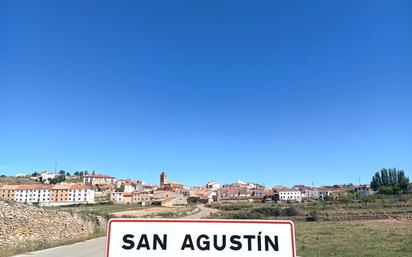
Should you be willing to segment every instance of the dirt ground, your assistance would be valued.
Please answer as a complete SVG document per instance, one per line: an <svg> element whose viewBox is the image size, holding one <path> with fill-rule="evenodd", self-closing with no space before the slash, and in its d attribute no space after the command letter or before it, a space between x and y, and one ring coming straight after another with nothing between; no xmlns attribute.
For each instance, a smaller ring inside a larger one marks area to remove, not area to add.
<svg viewBox="0 0 412 257"><path fill-rule="evenodd" d="M135 218L151 215L155 215L161 213L174 213L178 212L182 210L182 208L176 207L151 207L153 208L149 208L137 210L131 210L115 212L110 213L110 214L115 216L116 217L126 217L124 216L131 217L137 217Z"/></svg>

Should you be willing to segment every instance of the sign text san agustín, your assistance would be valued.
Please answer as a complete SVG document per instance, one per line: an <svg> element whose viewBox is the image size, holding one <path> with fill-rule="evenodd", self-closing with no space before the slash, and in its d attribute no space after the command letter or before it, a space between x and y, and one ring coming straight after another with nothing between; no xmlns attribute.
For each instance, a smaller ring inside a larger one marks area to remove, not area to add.
<svg viewBox="0 0 412 257"><path fill-rule="evenodd" d="M229 257L251 256L262 257L266 256L277 257L296 257L295 249L294 226L293 222L289 221L249 220L181 220L159 219L111 219L108 224L108 231L106 247L106 257L134 257L138 256L147 257L159 257L163 256L174 257L196 257L209 256L218 257L222 256Z"/></svg>

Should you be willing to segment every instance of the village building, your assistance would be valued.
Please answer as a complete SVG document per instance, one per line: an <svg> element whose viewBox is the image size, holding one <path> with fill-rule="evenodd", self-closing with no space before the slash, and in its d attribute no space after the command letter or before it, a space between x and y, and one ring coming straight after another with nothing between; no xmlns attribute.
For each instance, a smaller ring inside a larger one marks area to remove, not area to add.
<svg viewBox="0 0 412 257"><path fill-rule="evenodd" d="M141 180L136 180L135 189L135 191L141 192L144 191L144 182Z"/></svg>
<svg viewBox="0 0 412 257"><path fill-rule="evenodd" d="M338 187L320 187L317 189L319 193L319 198L325 200L330 199L337 200L345 198L349 197L348 196L347 192L342 188Z"/></svg>
<svg viewBox="0 0 412 257"><path fill-rule="evenodd" d="M115 186L112 184L96 184L92 186L91 186L94 191L97 192L110 193L114 191L115 191Z"/></svg>
<svg viewBox="0 0 412 257"><path fill-rule="evenodd" d="M282 201L300 202L302 201L302 195L300 190L296 189L282 189L280 190L279 191L279 200Z"/></svg>
<svg viewBox="0 0 412 257"><path fill-rule="evenodd" d="M116 183L116 190L120 192L132 193L132 192L136 191L137 186L137 182L133 180L127 179L129 180L117 180Z"/></svg>
<svg viewBox="0 0 412 257"><path fill-rule="evenodd" d="M57 176L57 174L51 172L45 171L41 173L39 177L40 181L44 182L42 183L47 183L52 180L56 178Z"/></svg>
<svg viewBox="0 0 412 257"><path fill-rule="evenodd" d="M123 204L123 192L112 192L111 195L110 199L113 204Z"/></svg>
<svg viewBox="0 0 412 257"><path fill-rule="evenodd" d="M166 191L172 191L181 190L183 189L183 185L179 183L175 182L170 182L168 181L168 177L166 172L162 172L160 175L160 189Z"/></svg>
<svg viewBox="0 0 412 257"><path fill-rule="evenodd" d="M153 184L143 184L142 187L143 187L143 191L146 192L153 192L157 190L158 186Z"/></svg>
<svg viewBox="0 0 412 257"><path fill-rule="evenodd" d="M133 203L133 194L131 193L123 193L123 204L125 204L129 205Z"/></svg>
<svg viewBox="0 0 412 257"><path fill-rule="evenodd" d="M372 195L373 195L377 192L372 189L371 189L369 185L359 185L361 186L357 186L354 188L354 192L358 192L360 197L366 197Z"/></svg>
<svg viewBox="0 0 412 257"><path fill-rule="evenodd" d="M318 199L319 197L319 192L316 188L308 186L302 185L296 185L291 188L293 189L297 189L301 191L302 197L304 199Z"/></svg>
<svg viewBox="0 0 412 257"><path fill-rule="evenodd" d="M111 196L111 192L107 192L97 191L93 190L94 192L95 203L107 203L111 201L110 196Z"/></svg>
<svg viewBox="0 0 412 257"><path fill-rule="evenodd" d="M266 192L265 189L255 188L257 189L251 189L250 192L250 196L255 198L262 199L266 196Z"/></svg>
<svg viewBox="0 0 412 257"><path fill-rule="evenodd" d="M56 185L33 184L15 185L5 185L0 188L0 200L6 200L30 204L38 204L44 206L56 206L70 204L77 204L94 203L94 191L89 187L82 184L68 183L64 183Z"/></svg>
<svg viewBox="0 0 412 257"><path fill-rule="evenodd" d="M173 207L174 203L173 205L173 199L171 198L162 198L158 199L153 199L151 204L154 205L166 207Z"/></svg>
<svg viewBox="0 0 412 257"><path fill-rule="evenodd" d="M18 178L21 177L29 177L29 175L24 173L19 173L14 176Z"/></svg>
<svg viewBox="0 0 412 257"><path fill-rule="evenodd" d="M0 188L0 200L7 201L15 201L15 191L18 186L16 185L2 185Z"/></svg>
<svg viewBox="0 0 412 257"><path fill-rule="evenodd" d="M205 188L199 187L197 188L192 188L190 191L189 195L188 202L193 203L205 203L205 204L213 202L217 194L211 190Z"/></svg>
<svg viewBox="0 0 412 257"><path fill-rule="evenodd" d="M205 186L206 189L210 190L215 191L221 188L222 186L218 183L214 181L209 181Z"/></svg>
<svg viewBox="0 0 412 257"><path fill-rule="evenodd" d="M171 199L171 203L172 205L186 205L188 197L183 195L184 194L172 191L162 190L157 190L153 195L153 202L162 202L162 200L169 199ZM169 201L168 201L167 202L169 205L170 203Z"/></svg>
<svg viewBox="0 0 412 257"><path fill-rule="evenodd" d="M29 185L18 185L15 190L15 200L16 202L25 203L35 203L44 204L50 202L50 197L52 185L36 184L31 184Z"/></svg>
<svg viewBox="0 0 412 257"><path fill-rule="evenodd" d="M344 199L348 197L348 195L346 191L342 188L334 188L332 191L331 195L332 199L337 200Z"/></svg>
<svg viewBox="0 0 412 257"><path fill-rule="evenodd" d="M94 196L94 192L91 187L83 184L77 183L63 183L55 185L51 188L50 200L49 204L52 205L75 204L95 203Z"/></svg>
<svg viewBox="0 0 412 257"><path fill-rule="evenodd" d="M152 204L151 203L151 202L153 195L151 192L146 192L142 191L144 192L133 192L133 203L135 204L139 204L144 206Z"/></svg>
<svg viewBox="0 0 412 257"><path fill-rule="evenodd" d="M83 176L83 181L86 185L90 185L105 184L114 184L115 182L115 178L111 176L99 174L94 174L96 175L87 175Z"/></svg>
<svg viewBox="0 0 412 257"><path fill-rule="evenodd" d="M272 189L272 199L277 202L278 201L280 200L279 192L282 190L287 189L287 187L283 186L281 186L277 185L279 186L274 186Z"/></svg>

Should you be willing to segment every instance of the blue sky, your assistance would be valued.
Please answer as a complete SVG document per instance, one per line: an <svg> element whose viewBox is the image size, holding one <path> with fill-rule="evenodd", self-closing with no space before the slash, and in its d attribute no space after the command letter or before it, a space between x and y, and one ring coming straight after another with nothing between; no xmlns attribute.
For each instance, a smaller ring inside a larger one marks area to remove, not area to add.
<svg viewBox="0 0 412 257"><path fill-rule="evenodd" d="M158 182L160 170L168 170L170 179L190 185L202 184L212 179L222 182L230 182L238 179L271 185L357 183L359 176L362 182L368 182L375 171L383 167L401 167L411 176L412 170L412 1L195 1L0 1L0 175L53 169L56 160L59 168L70 172L87 169L122 177L140 178L150 182Z"/></svg>

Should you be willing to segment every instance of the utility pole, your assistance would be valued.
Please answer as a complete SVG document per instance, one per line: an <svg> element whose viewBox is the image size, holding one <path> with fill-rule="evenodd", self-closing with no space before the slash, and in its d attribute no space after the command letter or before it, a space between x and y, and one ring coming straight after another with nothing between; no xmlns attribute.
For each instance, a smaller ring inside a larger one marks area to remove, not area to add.
<svg viewBox="0 0 412 257"><path fill-rule="evenodd" d="M55 163L55 172L53 173L57 174L57 160Z"/></svg>
<svg viewBox="0 0 412 257"><path fill-rule="evenodd" d="M360 187L361 183L361 179L362 178L358 177L359 185Z"/></svg>

